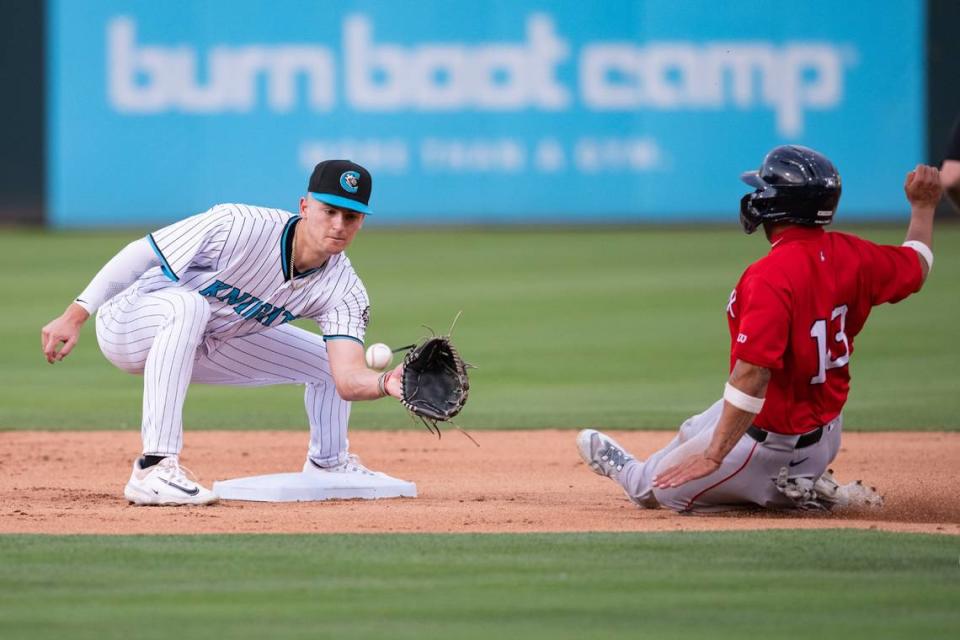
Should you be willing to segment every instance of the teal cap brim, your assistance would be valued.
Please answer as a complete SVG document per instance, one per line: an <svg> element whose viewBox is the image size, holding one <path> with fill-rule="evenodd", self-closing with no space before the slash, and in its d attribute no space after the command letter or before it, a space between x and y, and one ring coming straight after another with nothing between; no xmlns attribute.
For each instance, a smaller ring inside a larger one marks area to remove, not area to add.
<svg viewBox="0 0 960 640"><path fill-rule="evenodd" d="M319 201L329 204L336 207L356 211L368 215L373 213L369 206L355 200L332 194L317 193L311 192L309 194Z"/></svg>

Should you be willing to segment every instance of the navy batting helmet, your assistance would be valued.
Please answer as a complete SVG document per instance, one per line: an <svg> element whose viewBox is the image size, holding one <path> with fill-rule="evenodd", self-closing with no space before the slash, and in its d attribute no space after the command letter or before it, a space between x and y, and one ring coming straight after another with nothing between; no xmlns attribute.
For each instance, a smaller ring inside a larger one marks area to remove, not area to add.
<svg viewBox="0 0 960 640"><path fill-rule="evenodd" d="M788 222L802 225L823 226L830 224L837 208L841 193L841 182L839 174L830 160L813 149L795 145L777 146L767 154L759 170L742 173L741 179L757 190L741 198L740 221L747 234L753 233L762 222Z"/></svg>

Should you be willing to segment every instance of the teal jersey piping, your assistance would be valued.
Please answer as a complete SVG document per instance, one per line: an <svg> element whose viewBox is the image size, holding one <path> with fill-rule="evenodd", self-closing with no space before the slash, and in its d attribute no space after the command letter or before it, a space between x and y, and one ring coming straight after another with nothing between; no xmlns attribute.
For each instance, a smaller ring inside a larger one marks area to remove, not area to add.
<svg viewBox="0 0 960 640"><path fill-rule="evenodd" d="M284 280L289 281L292 274L289 273L290 262L289 259L289 253L292 249L292 239L291 234L295 226L302 217L298 215L292 215L286 224L281 235L280 244L281 270ZM323 267L316 267L303 272L299 272L295 277L298 279L305 277L321 269Z"/></svg>
<svg viewBox="0 0 960 640"><path fill-rule="evenodd" d="M324 342L331 340L340 340L345 339L354 341L363 346L364 342L361 340L355 337L347 335L324 335L323 338Z"/></svg>
<svg viewBox="0 0 960 640"><path fill-rule="evenodd" d="M170 266L167 260L153 239L152 234L148 234L147 239L151 247L161 261L161 267L164 274L171 280L175 282L179 282L179 278Z"/></svg>

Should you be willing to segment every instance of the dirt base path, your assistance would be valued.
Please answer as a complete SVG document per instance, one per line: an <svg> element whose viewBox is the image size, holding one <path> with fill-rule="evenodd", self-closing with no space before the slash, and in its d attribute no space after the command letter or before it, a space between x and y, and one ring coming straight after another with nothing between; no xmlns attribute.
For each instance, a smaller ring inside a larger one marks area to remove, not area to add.
<svg viewBox="0 0 960 640"><path fill-rule="evenodd" d="M478 448L454 431L437 440L420 431L351 433L351 447L369 467L418 483L419 499L301 503L222 502L210 507L153 508L128 506L121 493L135 455L140 450L139 434L128 432L0 432L0 533L169 534L204 533L666 531L847 527L960 535L960 433L917 433L847 434L834 468L842 482L862 477L886 494L887 506L881 511L840 515L756 513L710 517L682 516L663 510L640 510L631 505L613 483L590 472L580 461L574 445L575 431L474 432L482 447ZM297 432L231 432L187 432L182 464L194 470L208 487L216 479L299 470L305 455L308 434ZM644 457L666 443L672 432L611 432L633 454Z"/></svg>

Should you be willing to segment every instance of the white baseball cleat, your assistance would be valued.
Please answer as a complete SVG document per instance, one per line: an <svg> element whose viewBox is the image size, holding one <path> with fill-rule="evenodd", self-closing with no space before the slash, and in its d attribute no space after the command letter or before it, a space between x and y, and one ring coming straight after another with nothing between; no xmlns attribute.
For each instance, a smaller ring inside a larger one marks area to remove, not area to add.
<svg viewBox="0 0 960 640"><path fill-rule="evenodd" d="M176 457L166 457L157 464L145 469L141 469L139 459L134 462L132 474L124 490L124 495L127 500L137 505L206 505L217 501L217 495L190 478L187 471L180 466Z"/></svg>
<svg viewBox="0 0 960 640"><path fill-rule="evenodd" d="M815 489L820 499L827 504L827 508L837 509L850 508L880 508L884 506L884 497L878 493L875 487L868 487L859 480L845 484L841 484L836 480L832 469L828 469L815 483Z"/></svg>
<svg viewBox="0 0 960 640"><path fill-rule="evenodd" d="M869 487L858 480L847 484L838 484L832 469L828 469L818 478L800 477L790 478L788 467L781 468L775 483L776 488L795 503L796 507L805 510L840 510L850 508L858 509L867 508L882 508L885 500L874 487Z"/></svg>
<svg viewBox="0 0 960 640"><path fill-rule="evenodd" d="M635 458L613 439L599 431L592 429L586 429L579 432L577 439L577 447L581 457L591 468L595 473L618 481L618 476L628 462Z"/></svg>
<svg viewBox="0 0 960 640"><path fill-rule="evenodd" d="M381 472L372 471L363 465L356 455L350 454L344 462L332 467L322 467L308 458L303 467L303 473L305 477L316 479L323 488L326 499L375 499L418 496L415 483L398 479Z"/></svg>

